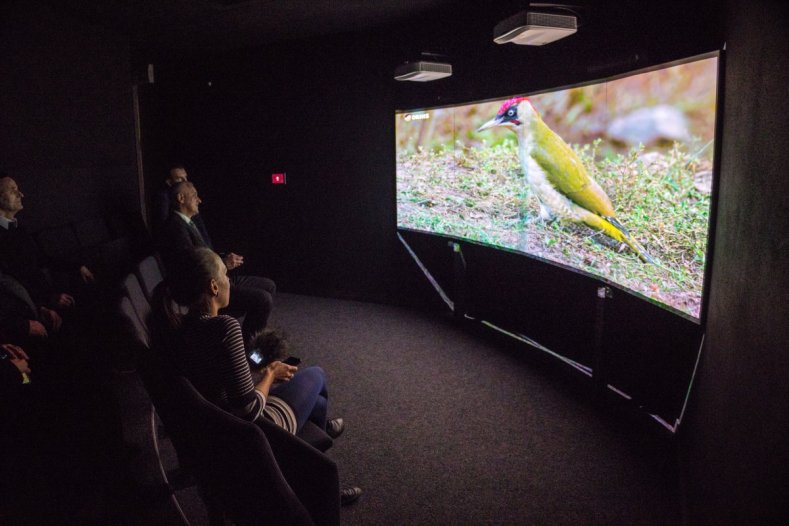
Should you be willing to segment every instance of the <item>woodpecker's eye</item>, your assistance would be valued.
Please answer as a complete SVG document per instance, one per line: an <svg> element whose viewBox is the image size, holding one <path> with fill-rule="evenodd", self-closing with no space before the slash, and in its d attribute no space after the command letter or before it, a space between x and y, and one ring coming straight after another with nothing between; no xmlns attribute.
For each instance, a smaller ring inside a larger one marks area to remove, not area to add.
<svg viewBox="0 0 789 526"><path fill-rule="evenodd" d="M516 116L516 110L512 108L510 108L507 112L506 114L508 118L511 118Z"/></svg>

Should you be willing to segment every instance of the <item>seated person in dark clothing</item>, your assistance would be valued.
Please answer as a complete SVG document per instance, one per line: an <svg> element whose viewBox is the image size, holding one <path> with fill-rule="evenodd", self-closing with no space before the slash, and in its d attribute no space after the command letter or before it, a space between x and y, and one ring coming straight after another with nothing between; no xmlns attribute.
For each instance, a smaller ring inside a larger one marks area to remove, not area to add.
<svg viewBox="0 0 789 526"><path fill-rule="evenodd" d="M68 361L59 363L47 373L47 367L24 348L8 343L0 343L0 496L0 524L82 524L86 522L77 518L85 496L109 490L119 478L121 427L117 415L105 410L108 396L90 370L81 368L79 377L68 372ZM6 335L0 329L0 342L7 342Z"/></svg>
<svg viewBox="0 0 789 526"><path fill-rule="evenodd" d="M57 332L60 327L60 316L55 312L51 312L45 307L37 307L25 288L14 278L5 274L0 271L0 327L9 342L21 345L27 345L34 341L41 341L48 338L50 332ZM42 321L47 322L46 326Z"/></svg>
<svg viewBox="0 0 789 526"><path fill-rule="evenodd" d="M5 478L17 446L16 441L16 433L21 414L27 410L21 387L29 381L28 375L31 372L28 363L29 358L22 348L8 343L1 343L0 348L0 477ZM0 332L0 343L4 340ZM0 489L4 484L0 483ZM4 496L8 495L4 492Z"/></svg>
<svg viewBox="0 0 789 526"><path fill-rule="evenodd" d="M157 248L162 257L167 273L179 273L184 271L185 260L182 255L195 248L202 247L213 248L209 241L204 238L190 219L198 214L201 201L193 184L188 182L181 182L174 185L171 190L173 210L160 232L157 241ZM238 274L234 271L229 277L232 290L229 311L236 312L242 311L246 314L242 328L246 342L252 335L265 328L272 307L276 286L272 280L262 277ZM243 257L232 252L223 255L222 259L228 270L236 269L245 263Z"/></svg>
<svg viewBox="0 0 789 526"><path fill-rule="evenodd" d="M4 474L7 462L7 457L15 448L13 432L19 424L20 413L27 410L23 397L22 386L29 383L29 376L31 372L28 362L29 358L27 354L21 347L8 343L0 343L0 458L0 474ZM0 342L4 340L2 333L0 333Z"/></svg>
<svg viewBox="0 0 789 526"><path fill-rule="evenodd" d="M16 279L27 291L35 304L41 311L41 317L52 327L59 327L61 322L60 315L63 311L71 309L75 304L74 296L68 292L55 290L44 272L45 259L34 239L17 221L16 214L23 209L22 200L24 196L13 179L3 175L0 179L0 270ZM83 283L92 283L95 279L91 271L84 265L65 262L46 261L46 265L62 271L69 271L80 276Z"/></svg>
<svg viewBox="0 0 789 526"><path fill-rule="evenodd" d="M4 342L23 347L34 363L37 377L46 379L46 383L63 387L62 383L71 381L72 377L84 378L85 374L80 365L80 359L89 361L92 369L98 364L81 335L83 331L82 319L70 317L65 323L56 310L41 306L37 306L21 283L12 277L0 271L0 334ZM95 331L95 327L90 327L88 331ZM60 391L59 396L65 394Z"/></svg>
<svg viewBox="0 0 789 526"><path fill-rule="evenodd" d="M294 434L309 420L322 428L332 437L338 436L343 430L341 419L327 421L328 397L324 371L318 367L311 367L301 370L276 359L260 370L262 378L254 384L239 324L236 319L219 313L231 300L234 290L230 285L226 266L215 252L205 247L199 247L183 255L189 262L179 274L168 274L167 279L157 287L152 307L153 312L150 324L154 343L189 380L206 399L241 418L252 422L265 417ZM342 503L346 504L356 499L362 492L357 488L347 488L341 492ZM189 308L186 315L179 314L174 307L174 302Z"/></svg>
<svg viewBox="0 0 789 526"><path fill-rule="evenodd" d="M185 168L182 164L172 164L168 170L168 175L163 184L153 195L152 200L152 216L151 218L154 232L158 232L167 220L172 209L171 200L171 188L177 184L188 180L188 174ZM210 237L200 214L191 217L201 235L208 245L212 245Z"/></svg>

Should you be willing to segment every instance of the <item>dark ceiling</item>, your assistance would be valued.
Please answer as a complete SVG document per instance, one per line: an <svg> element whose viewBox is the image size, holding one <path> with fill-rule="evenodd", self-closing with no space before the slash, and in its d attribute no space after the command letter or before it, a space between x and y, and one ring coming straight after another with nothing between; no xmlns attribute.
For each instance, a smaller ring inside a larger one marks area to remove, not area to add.
<svg viewBox="0 0 789 526"><path fill-rule="evenodd" d="M200 0L50 0L51 6L71 16L110 28L128 37L134 49L167 49L175 51L192 51L202 49L226 49L255 46L278 40L308 38L360 30L371 30L406 20L451 4L452 0Z"/></svg>
<svg viewBox="0 0 789 526"><path fill-rule="evenodd" d="M573 8L578 16L579 32L570 39L543 48L514 50L525 46L498 46L492 42L493 28L499 21L528 8L546 9L559 8L559 3L516 0L53 0L42 0L66 17L86 21L115 32L128 41L136 59L144 63L153 59L181 59L213 52L253 48L285 40L315 40L345 33L364 33L371 37L381 35L400 55L402 60L412 60L427 53L456 62L464 57L473 61L486 50L497 48L497 56L512 56L514 60L529 55L544 61L555 55L560 61L600 62L608 49L614 55L649 47L671 56L673 47L682 47L685 40L702 39L715 29L719 9L716 0L662 0L658 2L610 0L571 0L561 5ZM670 36L666 34L665 27L673 28Z"/></svg>

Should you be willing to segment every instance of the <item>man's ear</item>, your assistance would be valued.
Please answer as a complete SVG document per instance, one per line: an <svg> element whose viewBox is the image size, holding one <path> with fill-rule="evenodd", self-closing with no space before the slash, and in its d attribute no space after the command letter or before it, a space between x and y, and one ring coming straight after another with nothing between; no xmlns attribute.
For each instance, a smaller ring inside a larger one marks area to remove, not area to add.
<svg viewBox="0 0 789 526"><path fill-rule="evenodd" d="M212 296L218 296L218 291L219 289L217 281L215 279L211 279L210 286Z"/></svg>
<svg viewBox="0 0 789 526"><path fill-rule="evenodd" d="M185 194L180 192L176 194L176 200L179 204L183 204L185 201Z"/></svg>

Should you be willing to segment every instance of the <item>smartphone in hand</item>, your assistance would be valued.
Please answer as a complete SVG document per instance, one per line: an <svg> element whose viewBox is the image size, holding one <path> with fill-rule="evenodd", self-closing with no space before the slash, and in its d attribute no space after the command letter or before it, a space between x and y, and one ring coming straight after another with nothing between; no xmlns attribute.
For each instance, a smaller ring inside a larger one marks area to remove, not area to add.
<svg viewBox="0 0 789 526"><path fill-rule="evenodd" d="M247 357L250 363L253 368L259 368L263 367L267 364L264 362L265 358L259 349L256 348L249 351ZM292 355L287 358L281 361L284 363L293 366L297 366L301 363L301 359Z"/></svg>
<svg viewBox="0 0 789 526"><path fill-rule="evenodd" d="M253 367L259 368L264 366L265 364L263 363L264 359L259 349L252 349L248 354L248 359L250 363Z"/></svg>

